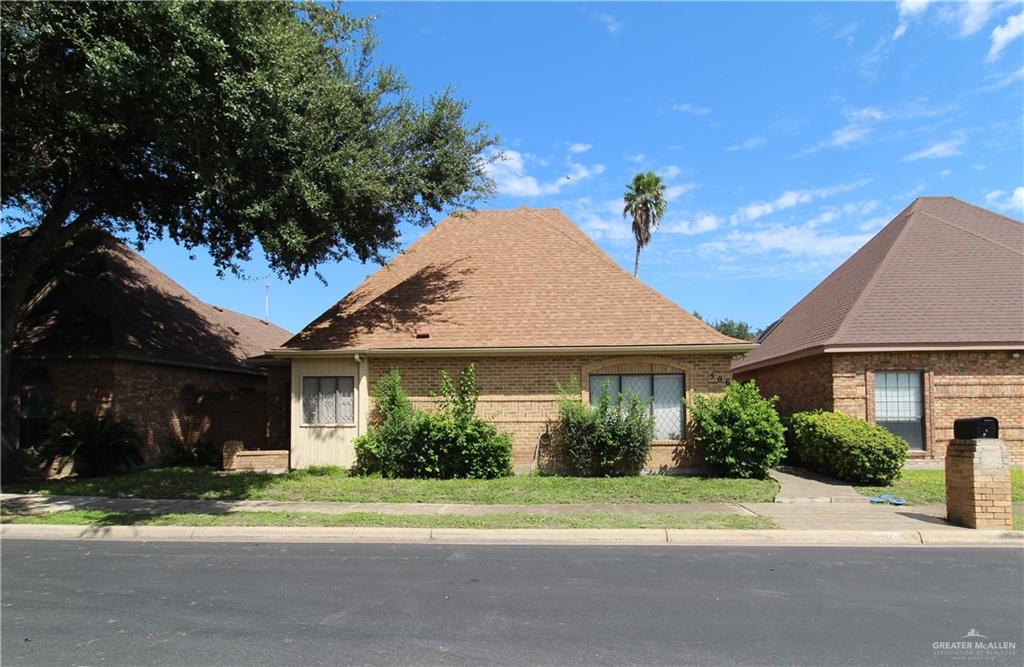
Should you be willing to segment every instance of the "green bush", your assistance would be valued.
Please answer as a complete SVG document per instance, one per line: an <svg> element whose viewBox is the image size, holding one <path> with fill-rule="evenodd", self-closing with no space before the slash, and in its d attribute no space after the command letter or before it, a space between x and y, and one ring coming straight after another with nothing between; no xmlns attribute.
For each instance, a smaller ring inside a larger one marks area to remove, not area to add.
<svg viewBox="0 0 1024 667"><path fill-rule="evenodd" d="M730 382L720 397L696 396L690 407L694 441L703 446L708 464L722 467L731 477L764 479L769 470L779 464L785 453L784 428L774 407L777 397L767 398L761 396L754 380L744 383Z"/></svg>
<svg viewBox="0 0 1024 667"><path fill-rule="evenodd" d="M136 431L133 423L126 420L115 420L109 413L97 418L93 413L79 411L62 413L57 415L39 449L40 458L48 466L57 465L57 472L62 472L70 463L75 474L81 477L103 476L127 471L143 463L144 443Z"/></svg>
<svg viewBox="0 0 1024 667"><path fill-rule="evenodd" d="M579 384L574 379L567 388L560 387L560 416L556 430L565 448L570 465L575 474L586 476L609 476L636 475L641 472L649 456L653 434L653 425L648 406L635 394L620 395L613 400L606 384L596 407L585 405L579 398Z"/></svg>
<svg viewBox="0 0 1024 667"><path fill-rule="evenodd" d="M222 463L222 452L212 441L206 440L197 441L191 444L187 444L173 437L167 443L170 450L166 464L173 467L183 466L188 467L220 467Z"/></svg>
<svg viewBox="0 0 1024 667"><path fill-rule="evenodd" d="M367 433L355 441L357 463L353 471L359 474L380 474L387 477L424 478L495 478L512 475L512 438L474 415L479 394L476 384L474 365L469 365L462 373L457 384L443 372L439 409L435 414L414 409L402 388L399 371L393 370L379 380L374 392L375 419Z"/></svg>
<svg viewBox="0 0 1024 667"><path fill-rule="evenodd" d="M408 457L417 434L418 424L421 416L411 403L401 384L401 378L398 369L393 369L379 379L373 390L374 409L367 433L355 440L356 465L353 472L357 474L368 474L377 473L386 478L408 477Z"/></svg>
<svg viewBox="0 0 1024 667"><path fill-rule="evenodd" d="M793 442L803 466L855 484L886 486L899 477L908 454L908 443L880 426L834 412L805 412L792 415Z"/></svg>

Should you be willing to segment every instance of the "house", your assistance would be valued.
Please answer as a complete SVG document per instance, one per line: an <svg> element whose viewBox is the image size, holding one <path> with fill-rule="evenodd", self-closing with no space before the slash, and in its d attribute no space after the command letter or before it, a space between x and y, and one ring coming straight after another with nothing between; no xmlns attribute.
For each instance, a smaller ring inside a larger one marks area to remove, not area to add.
<svg viewBox="0 0 1024 667"><path fill-rule="evenodd" d="M703 461L689 439L683 398L720 392L729 378L730 358L755 346L719 333L625 271L557 209L483 210L447 218L283 345L267 354L285 366L271 370L272 391L290 386L288 437L294 469L320 464L350 466L354 461L353 439L367 430L371 389L381 375L396 367L414 404L430 409L443 369L453 375L473 362L481 392L478 414L514 436L513 464L521 471L548 457L558 461L548 434L557 415L558 386L577 378L586 401L607 381L614 390L635 391L650 400L655 424L655 440L649 466L664 469L690 467Z"/></svg>
<svg viewBox="0 0 1024 667"><path fill-rule="evenodd" d="M1013 462L1024 462L1024 223L949 197L923 197L916 200L767 330L759 347L732 364L736 379L756 379L764 394L778 394L780 413L810 410L833 410L883 425L909 442L912 457L942 461L956 417L997 416Z"/></svg>
<svg viewBox="0 0 1024 667"><path fill-rule="evenodd" d="M76 246L86 251L53 258L37 272L35 293L14 341L10 402L4 413L4 434L22 447L31 447L41 440L54 413L65 410L86 410L132 420L147 446L145 458L154 463L173 444L211 441L218 445L229 439L243 440L247 447L261 448L266 442L266 371L247 362L248 358L285 341L291 333L268 322L204 303L115 238L100 230L88 230L77 237ZM13 233L4 239L4 254L17 252L19 236Z"/></svg>

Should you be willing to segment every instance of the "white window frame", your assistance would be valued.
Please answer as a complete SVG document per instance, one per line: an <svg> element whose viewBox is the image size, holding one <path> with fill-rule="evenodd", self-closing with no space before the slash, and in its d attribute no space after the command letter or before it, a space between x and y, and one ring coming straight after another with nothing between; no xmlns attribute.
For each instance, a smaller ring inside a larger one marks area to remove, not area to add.
<svg viewBox="0 0 1024 667"><path fill-rule="evenodd" d="M299 428L325 428L348 427L356 426L358 422L358 390L357 379L354 375L344 374L312 374L300 376L298 390L299 406ZM314 378L318 379L329 378L340 380L346 378L350 379L352 383L352 420L348 422L318 423L306 423L305 418L305 408L304 404L305 398L304 387L306 378Z"/></svg>
<svg viewBox="0 0 1024 667"><path fill-rule="evenodd" d="M874 370L873 404L874 408L874 423L894 433L899 435L884 425L888 422L903 422L915 420L919 422L918 428L920 440L920 448L914 447L914 443L908 441L911 451L928 451L928 444L926 434L926 404L924 388L925 380L923 371L918 370L898 369ZM885 416L880 418L878 413L880 404L890 405L891 401L879 401L878 392L878 382L880 377L887 375L905 375L916 376L917 384L918 403L915 408L920 414L916 417L908 415L898 415L894 417Z"/></svg>

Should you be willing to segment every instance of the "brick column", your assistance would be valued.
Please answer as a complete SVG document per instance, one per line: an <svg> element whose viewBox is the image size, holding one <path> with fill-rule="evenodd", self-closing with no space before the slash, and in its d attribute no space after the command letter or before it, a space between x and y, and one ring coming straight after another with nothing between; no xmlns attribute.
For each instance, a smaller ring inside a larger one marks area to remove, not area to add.
<svg viewBox="0 0 1024 667"><path fill-rule="evenodd" d="M947 519L952 523L972 528L1012 528L1012 506L1010 482L1010 470L1007 451L1002 439L981 439L951 440L945 456Z"/></svg>

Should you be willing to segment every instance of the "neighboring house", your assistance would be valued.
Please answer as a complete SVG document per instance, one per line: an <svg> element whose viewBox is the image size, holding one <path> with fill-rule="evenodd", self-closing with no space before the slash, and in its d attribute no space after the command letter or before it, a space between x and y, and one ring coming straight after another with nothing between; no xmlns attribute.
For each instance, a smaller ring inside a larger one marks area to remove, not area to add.
<svg viewBox="0 0 1024 667"><path fill-rule="evenodd" d="M943 459L956 417L996 416L1014 464L1024 461L1024 223L948 197L920 197L767 330L758 348L732 364L736 379L756 379L763 393L779 395L779 411L834 410L883 425L909 442L912 457Z"/></svg>
<svg viewBox="0 0 1024 667"><path fill-rule="evenodd" d="M290 386L290 421L287 429L293 468L325 464L348 466L354 462L353 439L366 431L371 408L369 394L377 379L392 367L400 370L405 388L416 405L432 408L442 369L454 374L474 362L481 394L477 413L514 437L513 464L522 471L541 459L559 459L546 436L557 416L558 386L577 378L586 401L607 381L613 390L636 391L651 402L656 437L649 466L667 469L701 464L701 454L688 442L684 398L720 392L729 378L729 362L734 354L752 349L755 344L725 337L622 269L557 209L522 209L482 211L447 218L280 348L267 353L291 368L271 370L272 391ZM270 415L273 420L284 421L284 410Z"/></svg>
<svg viewBox="0 0 1024 667"><path fill-rule="evenodd" d="M214 442L217 446L229 439L243 440L247 447L260 448L266 444L266 372L245 360L285 341L291 333L272 324L202 302L132 250L103 231L90 230L79 236L76 245L88 250L68 257L54 257L37 273L35 292L15 341L11 396L4 418L5 434L23 448L38 444L55 412L72 409L111 414L132 420L147 444L147 460L156 461L172 443ZM21 238L16 233L4 238L4 254L16 252Z"/></svg>

